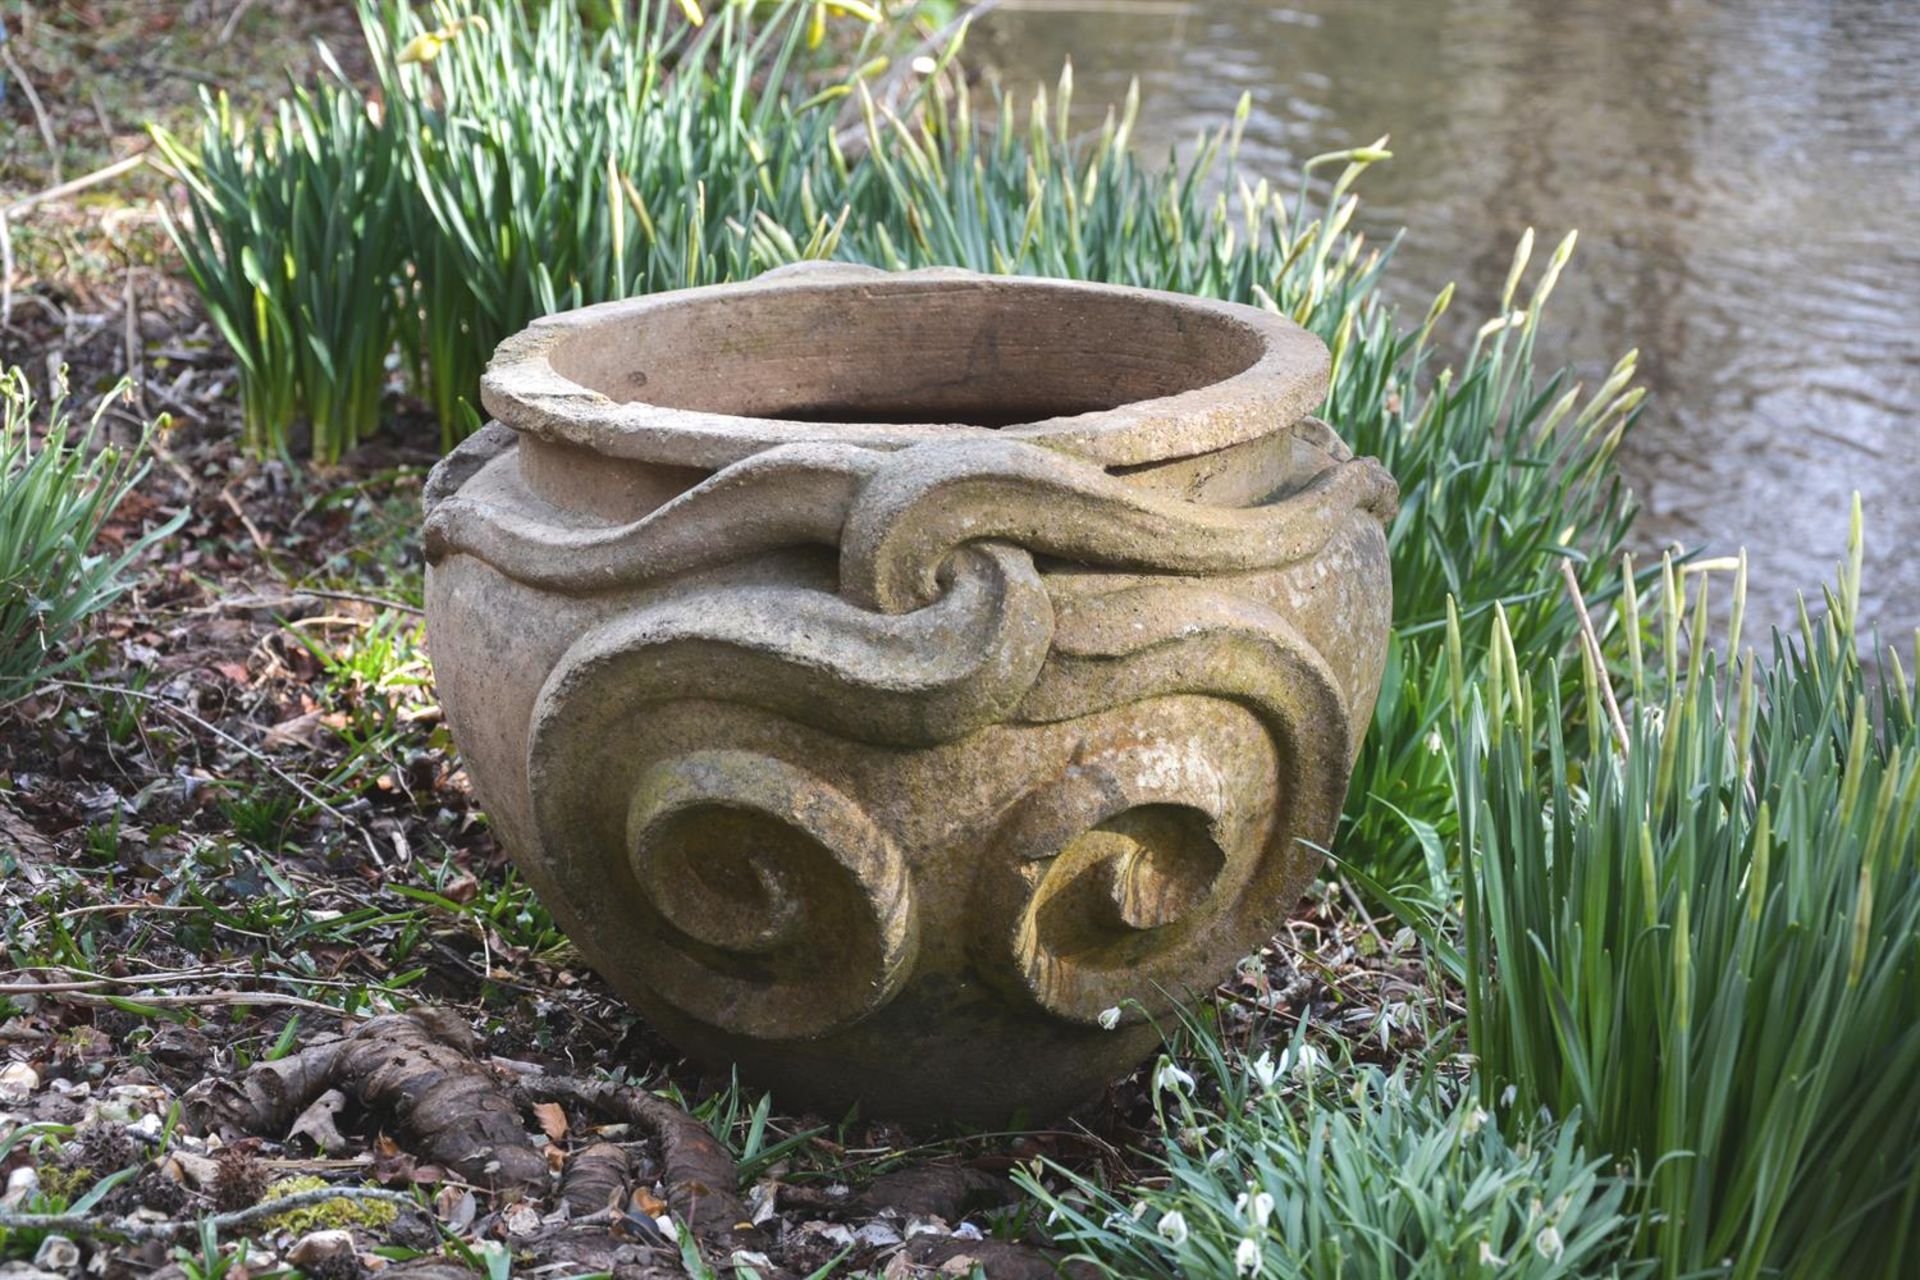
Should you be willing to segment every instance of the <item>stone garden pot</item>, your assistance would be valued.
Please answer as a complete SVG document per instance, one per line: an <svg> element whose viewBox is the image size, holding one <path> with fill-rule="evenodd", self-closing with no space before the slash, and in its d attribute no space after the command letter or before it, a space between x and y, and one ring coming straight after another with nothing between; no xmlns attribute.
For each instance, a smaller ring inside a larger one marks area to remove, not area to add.
<svg viewBox="0 0 1920 1280"><path fill-rule="evenodd" d="M475 788L507 849L588 959L666 1036L693 1056L771 1087L783 1107L991 1123L1065 1110L1139 1063L1158 1043L1148 1018L1217 983L1285 919L1331 838L1383 668L1391 601L1384 528L1397 499L1391 478L1306 414L1323 398L1329 362L1323 344L1287 320L1239 305L1084 283L813 265L739 284L658 295L546 318L501 347L483 385L492 424L442 461L426 491L429 631L441 700Z"/></svg>

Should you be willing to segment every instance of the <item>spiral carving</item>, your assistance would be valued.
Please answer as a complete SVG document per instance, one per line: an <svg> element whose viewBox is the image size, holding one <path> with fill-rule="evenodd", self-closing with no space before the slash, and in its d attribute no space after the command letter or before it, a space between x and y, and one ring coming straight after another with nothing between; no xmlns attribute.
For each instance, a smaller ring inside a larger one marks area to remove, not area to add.
<svg viewBox="0 0 1920 1280"><path fill-rule="evenodd" d="M691 753L653 766L635 786L626 824L629 869L644 898L654 943L643 978L664 1000L725 1030L774 1040L818 1036L859 1019L891 998L909 971L917 937L907 865L886 834L846 795L788 762L750 752L720 750Z"/></svg>
<svg viewBox="0 0 1920 1280"><path fill-rule="evenodd" d="M1223 972L1250 943L1276 928L1337 822L1345 790L1348 714L1345 699L1324 661L1285 620L1269 611L1189 584L1152 584L1099 597L1059 616L1054 658L1022 707L1022 715L1038 721L1075 720L1117 707L1137 705L1135 737L1092 755L1029 794L1005 819L980 874L975 914L982 927L981 965L1008 989L1058 1017L1090 1024L1117 1006L1129 1022L1165 1009L1194 981ZM1246 709L1236 717L1214 703L1197 726L1183 726L1176 709L1187 694L1231 699Z"/></svg>

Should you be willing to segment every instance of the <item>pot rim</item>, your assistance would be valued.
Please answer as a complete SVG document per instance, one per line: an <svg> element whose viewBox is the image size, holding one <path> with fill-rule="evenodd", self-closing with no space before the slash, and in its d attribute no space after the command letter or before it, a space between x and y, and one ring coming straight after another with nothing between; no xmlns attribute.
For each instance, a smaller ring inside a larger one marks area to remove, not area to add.
<svg viewBox="0 0 1920 1280"><path fill-rule="evenodd" d="M1204 454L1269 434L1303 419L1325 396L1330 368L1329 352L1319 338L1283 316L1245 305L1133 287L1035 277L986 275L947 267L896 273L847 263L801 263L743 282L653 294L543 317L499 346L482 381L482 402L493 417L524 436L583 448L610 458L666 465L720 468L772 447L800 440L835 441L889 450L968 434L1018 439L1066 452L1103 466L1141 465ZM994 427L968 423L819 421L746 416L614 399L559 372L553 360L558 348L585 332L651 320L671 324L675 309L749 297L807 291L845 292L849 307L872 295L981 291L1007 295L1001 305L1019 306L1019 294L1118 299L1187 310L1252 343L1253 361L1228 376L1172 394L1124 402L1114 407Z"/></svg>

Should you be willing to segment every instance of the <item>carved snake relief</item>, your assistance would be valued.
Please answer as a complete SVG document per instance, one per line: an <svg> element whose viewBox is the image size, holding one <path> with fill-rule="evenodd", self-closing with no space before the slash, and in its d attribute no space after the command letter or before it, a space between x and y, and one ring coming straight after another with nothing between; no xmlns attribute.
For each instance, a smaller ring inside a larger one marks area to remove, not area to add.
<svg viewBox="0 0 1920 1280"><path fill-rule="evenodd" d="M1006 811L980 862L968 921L976 968L1000 989L1056 1017L1089 1024L1123 1000L1155 998L1273 922L1313 843L1330 838L1343 802L1351 740L1347 694L1321 654L1279 613L1208 578L1305 563L1356 521L1387 521L1397 499L1392 479L1372 460L1339 460L1288 497L1246 509L1202 506L1128 483L1081 459L1020 440L964 437L887 452L827 441L776 446L725 468L636 521L612 524L565 516L512 486L458 487L511 447L511 434L493 427L452 454L429 497L428 558L468 555L537 590L578 593L677 583L579 636L551 672L536 702L527 761L538 834L552 857L589 864L618 848L640 901L646 985L676 1007L726 1031L772 1040L825 1036L887 1004L911 974L919 939L909 859L855 798L798 764L750 750L694 750L649 764L630 787L609 787L602 757L622 726L666 703L699 698L754 708L854 742L895 749L939 748L993 725L1061 724L1154 699L1192 695L1229 701L1251 712L1255 742L1148 733L1089 745L1061 775L1040 781ZM763 583L702 585L694 572L808 544L838 550L838 591ZM1100 593L1050 593L1047 578L1059 564L1139 576Z"/></svg>

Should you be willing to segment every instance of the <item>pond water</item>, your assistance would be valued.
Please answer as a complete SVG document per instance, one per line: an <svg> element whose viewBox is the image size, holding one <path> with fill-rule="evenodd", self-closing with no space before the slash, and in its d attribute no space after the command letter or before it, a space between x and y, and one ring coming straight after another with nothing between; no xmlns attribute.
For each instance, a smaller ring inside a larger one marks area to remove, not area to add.
<svg viewBox="0 0 1920 1280"><path fill-rule="evenodd" d="M1624 349L1639 347L1651 401L1622 461L1644 512L1637 541L1650 548L1674 541L1715 554L1749 548L1756 620L1790 621L1797 589L1817 592L1843 553L1850 493L1862 492L1868 519L1867 616L1892 640L1920 624L1920 4L1912 0L1199 0L1007 0L976 29L969 53L1012 85L1053 78L1072 55L1078 107L1093 126L1136 74L1143 85L1141 144L1158 154L1226 118L1245 91L1253 96L1243 167L1277 178L1293 178L1305 157L1391 135L1395 159L1370 171L1360 189L1369 234L1409 228L1393 270L1395 297L1418 309L1449 279L1459 283L1455 317L1492 315L1516 238L1531 225L1541 238L1535 268L1566 228L1580 230L1579 252L1550 306L1542 355L1598 376Z"/></svg>

